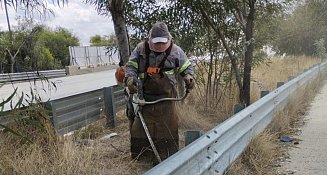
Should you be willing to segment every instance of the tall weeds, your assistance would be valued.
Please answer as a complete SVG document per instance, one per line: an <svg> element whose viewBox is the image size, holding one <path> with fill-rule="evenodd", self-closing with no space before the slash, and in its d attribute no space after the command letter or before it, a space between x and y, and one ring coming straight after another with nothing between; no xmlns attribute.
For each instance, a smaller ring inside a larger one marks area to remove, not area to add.
<svg viewBox="0 0 327 175"><path fill-rule="evenodd" d="M23 120L14 124L9 126L30 139L31 143L12 133L4 130L0 131L0 174L21 174L25 175L34 174L45 174L49 175L60 174L141 174L146 170L152 166L145 163L136 162L130 159L129 148L129 135L127 118L122 113L118 114L117 123L117 128L104 128L105 122L101 120L95 124L82 130L78 131L75 135L64 137L56 135L53 129L46 110L40 105L33 105L28 108L21 110L14 111L15 114L22 116L28 116L29 120ZM178 105L178 109L181 132L188 129L206 131L222 122L232 114L234 105L238 97L237 88L232 83L227 86L213 86L218 89L217 93L209 95L207 99L204 98L206 86L198 85L186 102ZM271 59L271 63L267 65L262 65L254 69L252 78L253 82L252 100L255 101L259 96L258 94L260 89L255 82L260 82L264 85L265 89L271 90L275 88L278 81L287 81L288 76L297 74L317 62L313 59L304 58L296 59L285 59ZM229 172L241 172L235 174L264 174L269 167L267 164L272 165L275 157L277 155L274 140L278 135L269 132L265 132L261 136L253 140L251 145L239 161L235 161L242 163L232 167ZM272 130L282 133L288 129L296 119L291 118L287 119L280 119ZM104 140L100 139L101 137L112 133L117 133L117 136ZM78 141L82 139L87 139L86 144Z"/></svg>
<svg viewBox="0 0 327 175"><path fill-rule="evenodd" d="M323 72L320 76L295 92L290 99L287 106L285 109L275 114L273 120L264 132L252 140L246 150L237 161L234 162L234 163L225 174L227 175L232 174L241 174L245 175L249 174L264 175L270 175L278 174L277 170L279 157L281 157L285 151L281 146L278 139L280 136L293 134L297 132L297 128L303 123L301 119L305 114L311 101L317 93L322 84L326 78L327 72ZM309 67L312 65L303 63L304 67ZM303 67L302 67L299 69L300 71ZM285 74L283 77L286 78Z"/></svg>

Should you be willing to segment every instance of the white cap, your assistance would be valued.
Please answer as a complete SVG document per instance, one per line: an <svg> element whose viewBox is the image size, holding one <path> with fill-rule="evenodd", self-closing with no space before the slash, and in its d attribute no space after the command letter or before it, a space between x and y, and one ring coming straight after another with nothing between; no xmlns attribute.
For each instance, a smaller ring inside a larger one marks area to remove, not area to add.
<svg viewBox="0 0 327 175"><path fill-rule="evenodd" d="M152 38L151 41L153 43L159 43L159 42L163 43L167 43L168 42L168 38L164 37L154 37L156 38Z"/></svg>
<svg viewBox="0 0 327 175"><path fill-rule="evenodd" d="M150 31L150 33L149 39L150 39L152 43L157 43L161 42L163 43L167 43L171 37L170 32L169 34L168 28L166 24L162 22L158 22L154 24L153 25Z"/></svg>

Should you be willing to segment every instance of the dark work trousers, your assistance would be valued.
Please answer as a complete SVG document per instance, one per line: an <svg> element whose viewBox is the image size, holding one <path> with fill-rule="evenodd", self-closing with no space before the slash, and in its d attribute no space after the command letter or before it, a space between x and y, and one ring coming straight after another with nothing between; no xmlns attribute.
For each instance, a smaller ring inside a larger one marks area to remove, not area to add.
<svg viewBox="0 0 327 175"><path fill-rule="evenodd" d="M173 154L178 151L179 147L178 126L178 120L177 115L175 109L175 102L171 101L167 101L161 102L151 105L146 105L141 108L141 112L149 131L156 148L158 151L161 159L163 160L167 158ZM131 150L132 158L135 158L139 160L150 161L156 162L157 160L152 149L145 132L139 117L137 116L134 121L130 131L131 135ZM176 97L176 91L174 87L170 82L166 75L155 74L145 80L143 85L144 99L147 101L152 101L163 98L172 98Z"/></svg>

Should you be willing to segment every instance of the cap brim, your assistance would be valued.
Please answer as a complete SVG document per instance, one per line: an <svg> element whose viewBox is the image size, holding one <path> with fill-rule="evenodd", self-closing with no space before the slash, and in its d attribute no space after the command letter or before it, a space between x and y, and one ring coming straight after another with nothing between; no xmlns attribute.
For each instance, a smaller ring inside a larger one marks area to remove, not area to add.
<svg viewBox="0 0 327 175"><path fill-rule="evenodd" d="M159 43L159 42L163 43L167 43L168 42L168 38L162 37L156 37L150 40L152 41L150 42L155 43Z"/></svg>

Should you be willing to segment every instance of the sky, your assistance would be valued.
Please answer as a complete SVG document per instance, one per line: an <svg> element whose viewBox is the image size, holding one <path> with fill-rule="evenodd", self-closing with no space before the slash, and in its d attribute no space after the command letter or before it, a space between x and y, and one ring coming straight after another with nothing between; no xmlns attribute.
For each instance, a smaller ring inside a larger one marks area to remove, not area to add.
<svg viewBox="0 0 327 175"><path fill-rule="evenodd" d="M108 35L114 33L114 29L111 18L106 16L99 16L93 5L87 5L81 2L81 0L68 0L68 4L63 7L54 6L53 4L48 4L48 7L54 11L55 16L50 18L42 19L37 15L34 19L38 21L39 23L44 24L52 28L55 28L59 26L67 29L75 35L80 41L80 46L88 46L89 44L90 37L96 35ZM1 4L0 9L0 30L8 30L5 12L3 4ZM11 26L17 25L16 16L24 16L24 13L20 11L15 11L14 9L9 7L9 13Z"/></svg>

